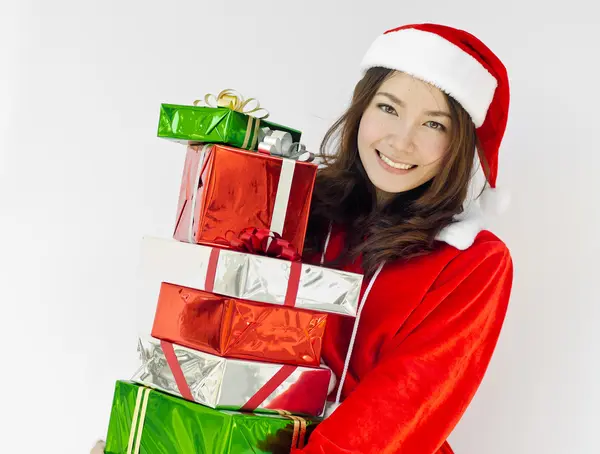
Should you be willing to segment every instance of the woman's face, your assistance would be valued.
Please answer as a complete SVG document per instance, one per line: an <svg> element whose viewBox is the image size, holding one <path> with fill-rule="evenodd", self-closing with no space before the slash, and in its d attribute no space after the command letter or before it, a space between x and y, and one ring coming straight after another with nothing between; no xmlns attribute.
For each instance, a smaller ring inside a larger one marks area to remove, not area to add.
<svg viewBox="0 0 600 454"><path fill-rule="evenodd" d="M447 152L450 142L451 120L449 108L444 93L437 88L403 73L395 72L380 87L361 118L358 133L358 148L361 161L371 181L377 189L378 196L384 198L413 189L428 181L439 172L443 158Z"/></svg>

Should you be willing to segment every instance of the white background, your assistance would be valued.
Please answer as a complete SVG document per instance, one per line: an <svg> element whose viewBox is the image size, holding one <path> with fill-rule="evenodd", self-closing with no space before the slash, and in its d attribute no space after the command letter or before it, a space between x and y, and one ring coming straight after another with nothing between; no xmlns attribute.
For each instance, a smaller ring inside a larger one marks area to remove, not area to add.
<svg viewBox="0 0 600 454"><path fill-rule="evenodd" d="M501 154L499 184L513 192L512 208L494 227L513 251L516 272L513 296L505 327L485 381L472 404L450 439L457 454L597 453L598 409L600 405L600 288L597 259L600 247L599 185L599 26L594 2L503 2L299 1L295 2L112 0L3 0L0 4L0 329L3 342L0 354L0 451L4 453L87 453L94 440L106 434L115 379L130 377L136 365L136 333L149 330L155 301L141 298L138 257L141 235L171 236L185 148L155 137L160 102L189 103L207 93L231 86L260 100L272 113L273 120L302 129L309 148L316 148L327 127L344 108L358 76L357 66L364 51L380 32L405 23L434 21L466 29L483 39L506 63L512 82L511 116Z"/></svg>

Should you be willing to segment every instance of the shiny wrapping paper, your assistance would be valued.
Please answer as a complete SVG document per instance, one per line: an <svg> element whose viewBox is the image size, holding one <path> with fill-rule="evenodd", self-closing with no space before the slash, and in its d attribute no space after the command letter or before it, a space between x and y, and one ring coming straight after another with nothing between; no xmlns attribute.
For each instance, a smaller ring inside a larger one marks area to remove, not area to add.
<svg viewBox="0 0 600 454"><path fill-rule="evenodd" d="M290 452L291 447L302 447L317 422L315 419L306 419L306 428L289 418L277 415L242 413L212 409L204 406L129 382L119 381L116 384L105 450L105 454L247 454L264 453L281 454Z"/></svg>
<svg viewBox="0 0 600 454"><path fill-rule="evenodd" d="M304 243L312 194L318 166L312 163L300 162L266 154L246 151L231 147L219 145L206 146L190 145L187 150L178 204L174 238L180 241L216 245L218 238L230 239L249 227L268 229L278 233L301 253Z"/></svg>
<svg viewBox="0 0 600 454"><path fill-rule="evenodd" d="M219 248L185 243L169 239L146 237L142 240L141 255L141 265L144 278L158 287L161 282L165 282L241 299L264 303L289 306L321 312L340 314L355 317L363 276L359 274L306 264Z"/></svg>
<svg viewBox="0 0 600 454"><path fill-rule="evenodd" d="M324 368L311 368L223 358L150 337L141 337L138 348L142 365L130 380L167 393L217 409L252 411L270 411L283 410L297 415L320 416L324 409L331 377L331 370Z"/></svg>
<svg viewBox="0 0 600 454"><path fill-rule="evenodd" d="M152 332L153 337L165 340L188 347L224 357L318 367L320 363L322 341L325 329L327 316L322 313L269 304L255 303L203 291L166 283L161 284Z"/></svg>
<svg viewBox="0 0 600 454"><path fill-rule="evenodd" d="M291 133L293 142L299 142L301 138L301 132L291 128L261 119L224 107L189 106L185 105L161 104L158 131L158 137L176 140L186 143L191 142L228 144L235 147L251 150L255 150L258 144L259 129L267 127L271 130L277 130Z"/></svg>

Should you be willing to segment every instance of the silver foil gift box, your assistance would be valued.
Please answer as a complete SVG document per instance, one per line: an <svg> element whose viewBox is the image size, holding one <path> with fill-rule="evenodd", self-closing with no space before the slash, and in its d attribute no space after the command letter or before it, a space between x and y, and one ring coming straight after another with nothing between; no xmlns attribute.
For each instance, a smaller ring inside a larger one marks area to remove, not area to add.
<svg viewBox="0 0 600 454"><path fill-rule="evenodd" d="M315 368L230 359L194 350L150 337L140 337L138 347L142 365L132 378L132 381L217 409L252 411L284 411L299 415L318 416L322 415L328 393L334 383L330 369L324 368Z"/></svg>
<svg viewBox="0 0 600 454"><path fill-rule="evenodd" d="M290 306L306 309L355 317L363 278L361 274L352 273L308 264L202 245L185 243L168 239L145 237L142 241L142 253L141 262L144 278L155 282L158 290L159 282L164 282L212 292L218 294L258 302Z"/></svg>

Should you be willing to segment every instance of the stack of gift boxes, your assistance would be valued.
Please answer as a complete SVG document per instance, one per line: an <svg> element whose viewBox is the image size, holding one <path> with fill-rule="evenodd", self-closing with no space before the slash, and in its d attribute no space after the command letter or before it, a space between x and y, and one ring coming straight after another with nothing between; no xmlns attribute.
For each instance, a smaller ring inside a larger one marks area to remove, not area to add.
<svg viewBox="0 0 600 454"><path fill-rule="evenodd" d="M158 136L185 143L187 149L173 239L143 238L141 262L146 281L154 284L158 301L151 336L139 338L140 367L130 380L116 383L105 453L111 454L276 453L303 446L324 411L327 397L335 381L330 370L321 362L321 348L328 316L355 316L363 276L303 263L301 257L317 166L300 143L300 132L248 114L247 104L236 92L225 91L216 96L212 106L161 105Z"/></svg>

